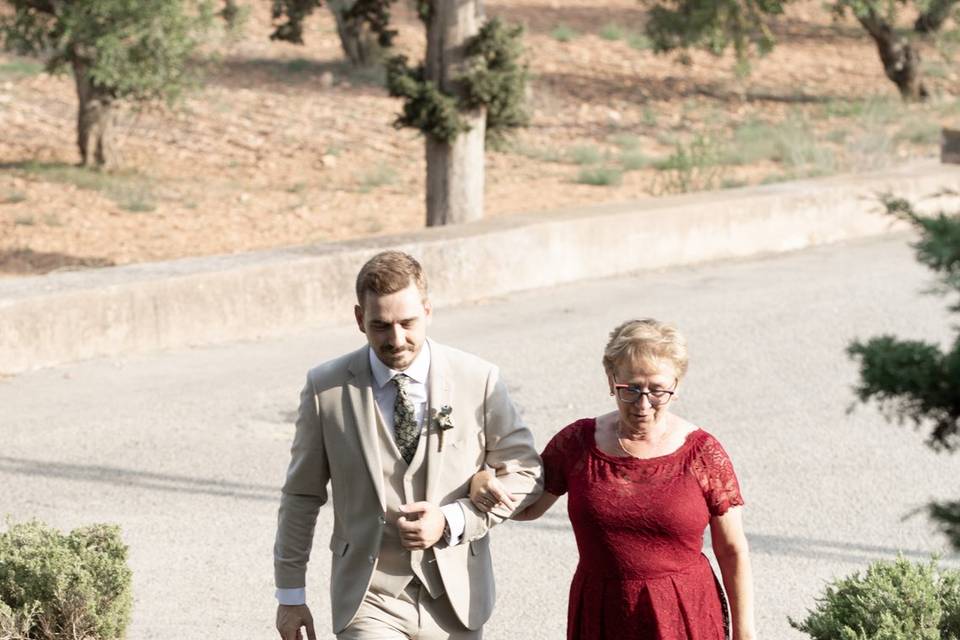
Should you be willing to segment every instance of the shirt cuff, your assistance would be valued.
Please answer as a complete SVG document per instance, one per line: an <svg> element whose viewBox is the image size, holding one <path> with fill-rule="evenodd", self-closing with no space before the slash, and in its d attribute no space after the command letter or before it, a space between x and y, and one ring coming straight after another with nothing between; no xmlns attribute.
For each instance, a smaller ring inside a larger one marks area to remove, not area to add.
<svg viewBox="0 0 960 640"><path fill-rule="evenodd" d="M446 525L444 529L444 538L448 545L453 546L459 544L462 540L465 527L465 518L462 506L457 502L441 506L441 510L446 520Z"/></svg>
<svg viewBox="0 0 960 640"><path fill-rule="evenodd" d="M278 588L275 593L278 604L292 606L305 604L305 587L300 588Z"/></svg>

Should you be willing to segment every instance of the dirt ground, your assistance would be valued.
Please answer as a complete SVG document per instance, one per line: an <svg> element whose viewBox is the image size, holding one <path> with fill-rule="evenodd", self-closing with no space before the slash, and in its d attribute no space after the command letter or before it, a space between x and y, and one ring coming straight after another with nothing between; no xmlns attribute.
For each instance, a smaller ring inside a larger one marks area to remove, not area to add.
<svg viewBox="0 0 960 640"><path fill-rule="evenodd" d="M332 19L324 9L309 20L303 47L269 41L269 3L257 2L239 37L219 34L200 61L205 81L176 108L126 109L116 116L116 165L107 173L78 170L75 138L76 100L70 76L48 76L32 61L0 54L0 277L324 242L420 228L425 215L423 139L415 132L391 127L400 102L387 96L379 71L354 71L343 62ZM954 25L923 45L924 71L934 97L926 104L904 106L883 74L875 49L853 21L834 22L818 0L796 4L776 23L777 46L769 56L754 60L749 76L737 75L733 58L694 52L685 63L676 54L656 55L642 36L646 10L635 0L609 0L601 7L579 0L487 0L487 14L523 24L532 79L529 104L532 123L502 149L487 153L486 213L490 216L653 197L685 190L732 187L820 174L874 169L907 157L937 154L940 125L957 125L960 112L956 51L960 44ZM395 12L400 50L418 59L423 53L423 29L411 11L401 6Z"/></svg>

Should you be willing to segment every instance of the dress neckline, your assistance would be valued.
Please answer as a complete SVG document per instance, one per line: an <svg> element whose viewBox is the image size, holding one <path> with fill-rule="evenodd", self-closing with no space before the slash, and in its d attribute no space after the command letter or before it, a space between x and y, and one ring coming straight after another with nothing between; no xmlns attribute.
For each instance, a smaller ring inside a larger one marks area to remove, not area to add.
<svg viewBox="0 0 960 640"><path fill-rule="evenodd" d="M690 447L695 440L694 436L703 433L702 429L698 427L687 434L682 444L675 450L669 453L648 458L640 458L633 456L616 456L606 453L597 446L596 440L597 418L589 418L590 428L588 433L590 448L594 455L606 460L618 463L645 463L662 461L676 456Z"/></svg>

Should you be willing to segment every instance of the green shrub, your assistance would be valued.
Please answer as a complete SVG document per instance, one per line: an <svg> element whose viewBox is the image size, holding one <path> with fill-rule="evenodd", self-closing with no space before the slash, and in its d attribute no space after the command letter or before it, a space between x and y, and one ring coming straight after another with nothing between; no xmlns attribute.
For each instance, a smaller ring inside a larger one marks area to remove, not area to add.
<svg viewBox="0 0 960 640"><path fill-rule="evenodd" d="M623 174L621 170L613 167L596 167L581 169L576 179L577 184L585 184L593 186L616 186L622 183Z"/></svg>
<svg viewBox="0 0 960 640"><path fill-rule="evenodd" d="M604 39L604 40L613 41L619 40L624 37L624 30L617 23L606 23L601 29L599 33L600 37Z"/></svg>
<svg viewBox="0 0 960 640"><path fill-rule="evenodd" d="M574 164L583 165L590 165L599 163L603 159L603 155L597 147L590 145L579 145L569 149L569 157Z"/></svg>
<svg viewBox="0 0 960 640"><path fill-rule="evenodd" d="M132 601L131 572L127 564L127 547L122 543L118 526L99 524L78 528L65 535L39 521L14 524L0 536L0 640L109 640L123 637L129 618Z"/></svg>
<svg viewBox="0 0 960 640"><path fill-rule="evenodd" d="M864 574L858 572L829 584L814 608L802 622L789 620L791 626L807 634L814 640L956 640L960 627L960 572L939 569L935 560L925 563L913 563L901 556L894 561L878 561L869 566Z"/></svg>
<svg viewBox="0 0 960 640"><path fill-rule="evenodd" d="M551 36L556 40L560 42L569 42L578 36L578 33L572 28L567 25L560 23L551 32Z"/></svg>

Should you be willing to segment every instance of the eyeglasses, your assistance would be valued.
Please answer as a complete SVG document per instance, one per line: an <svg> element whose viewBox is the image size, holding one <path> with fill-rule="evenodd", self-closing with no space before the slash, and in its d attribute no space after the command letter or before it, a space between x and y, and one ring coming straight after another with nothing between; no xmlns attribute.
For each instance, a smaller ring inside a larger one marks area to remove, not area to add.
<svg viewBox="0 0 960 640"><path fill-rule="evenodd" d="M656 407L663 405L670 401L675 392L677 381L675 381L671 389L657 389L645 390L641 387L637 385L621 384L615 383L614 388L618 398L623 402L629 404L639 402L642 397L646 396L651 406Z"/></svg>

